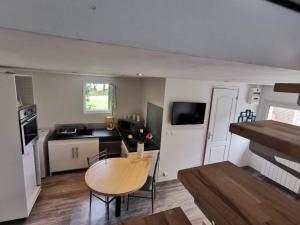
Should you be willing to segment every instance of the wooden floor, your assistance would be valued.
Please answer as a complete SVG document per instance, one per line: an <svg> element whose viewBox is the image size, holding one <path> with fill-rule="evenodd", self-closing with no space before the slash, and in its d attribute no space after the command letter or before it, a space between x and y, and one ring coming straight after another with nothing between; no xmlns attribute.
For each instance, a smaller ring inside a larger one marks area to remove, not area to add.
<svg viewBox="0 0 300 225"><path fill-rule="evenodd" d="M29 218L24 221L21 220L12 222L3 223L3 224L20 225L95 225L116 225L120 220L132 217L151 214L151 200L145 199L131 199L129 211L127 213L125 204L122 205L122 215L118 220L114 216L114 202L111 206L110 211L111 218L110 221L106 221L105 208L102 202L94 198L91 212L89 209L89 191L86 186L84 180L84 172L71 173L58 175L44 179L42 191L35 205ZM161 211L180 206L194 225L200 225L204 216L199 209L194 203L192 197L178 181L158 183L157 194L157 199L155 203L155 212ZM252 171L248 171L256 176Z"/></svg>
<svg viewBox="0 0 300 225"><path fill-rule="evenodd" d="M17 221L5 223L3 224L22 225L103 225L116 225L120 220L131 217L147 215L151 214L151 199L130 199L130 205L129 210L127 213L125 204L122 205L122 216L117 220L114 215L115 207L114 201L111 205L110 210L110 219L108 222L106 219L105 209L104 204L95 198L93 198L92 209L90 213L89 206L89 191L84 182L84 172L79 172L75 173L71 173L58 175L44 179L42 191L35 205L29 218L24 221ZM160 183L157 188L157 198L155 202L155 212L161 211L176 207L181 206L193 224L201 224L202 218L203 216L198 208L193 204L193 199L190 195L178 181Z"/></svg>

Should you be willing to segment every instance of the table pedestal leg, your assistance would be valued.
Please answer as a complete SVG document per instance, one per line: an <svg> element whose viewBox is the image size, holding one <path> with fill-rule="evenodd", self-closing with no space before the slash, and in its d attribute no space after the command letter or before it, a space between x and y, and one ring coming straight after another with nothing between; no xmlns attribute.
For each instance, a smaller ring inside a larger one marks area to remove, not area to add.
<svg viewBox="0 0 300 225"><path fill-rule="evenodd" d="M117 196L119 197L116 197L116 205L115 216L118 217L121 215L121 196Z"/></svg>

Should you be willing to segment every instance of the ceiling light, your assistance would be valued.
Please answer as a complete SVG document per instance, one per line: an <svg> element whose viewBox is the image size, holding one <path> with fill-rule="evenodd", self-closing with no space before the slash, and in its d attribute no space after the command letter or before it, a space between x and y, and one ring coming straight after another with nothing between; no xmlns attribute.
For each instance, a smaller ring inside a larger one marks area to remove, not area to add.
<svg viewBox="0 0 300 225"><path fill-rule="evenodd" d="M144 75L141 73L137 73L137 76L142 77Z"/></svg>

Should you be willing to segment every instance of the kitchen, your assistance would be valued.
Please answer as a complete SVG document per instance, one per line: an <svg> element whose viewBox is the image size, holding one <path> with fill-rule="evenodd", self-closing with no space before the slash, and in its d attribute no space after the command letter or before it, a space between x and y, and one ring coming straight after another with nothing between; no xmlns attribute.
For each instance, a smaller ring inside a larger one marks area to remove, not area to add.
<svg viewBox="0 0 300 225"><path fill-rule="evenodd" d="M20 177L9 177L7 183L10 188L14 181L18 183L18 190L26 193L26 199L17 198L12 202L11 197L18 192L12 188L1 191L10 199L10 205L1 217L2 221L28 217L37 198L42 188L40 179L46 175L40 172L45 170L47 175L52 175L66 171L87 169L87 159L103 150L107 150L111 157L123 156L137 151L137 132L148 123L153 131L153 139L145 142L145 151L154 151L159 150L162 118L162 107L157 105L163 105L164 79L140 78L113 78L71 75L37 74L33 71L33 75L27 75L7 74L1 77L1 84L5 85L2 96L9 94L10 98L5 100L7 104L16 114L8 113L9 115L2 124L9 122L10 129L15 135L20 136L20 128L22 129L23 120L30 124L24 129L27 133L20 137L20 142L14 140L14 151L8 150L7 154L14 154L13 161L20 166L13 168ZM99 113L84 112L84 86L87 82L111 84L114 89L114 105L113 110ZM11 161L4 160L1 164L1 175L9 174L3 168L11 168ZM40 145L38 138L37 127L40 135L45 139ZM21 141L22 136L31 138ZM147 112L156 117L147 116ZM40 162L44 162L42 166L38 166ZM126 90L126 96L121 92ZM66 134L66 130L73 130ZM78 85L76 89L73 84ZM47 149L47 138L49 142ZM34 148L36 142L38 147ZM106 118L109 120L106 125ZM19 209L15 206L19 204ZM153 89L153 85L157 86Z"/></svg>

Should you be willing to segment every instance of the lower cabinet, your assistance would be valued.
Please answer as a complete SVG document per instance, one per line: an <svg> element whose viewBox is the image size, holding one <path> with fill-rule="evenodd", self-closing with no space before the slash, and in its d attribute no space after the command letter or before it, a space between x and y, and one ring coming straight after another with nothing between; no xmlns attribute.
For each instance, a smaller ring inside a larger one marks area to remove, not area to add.
<svg viewBox="0 0 300 225"><path fill-rule="evenodd" d="M122 141L123 140L109 141L105 140L101 140L100 147L100 151L107 151L108 155L108 157L112 158L113 157L120 157L122 152L122 147L121 149Z"/></svg>
<svg viewBox="0 0 300 225"><path fill-rule="evenodd" d="M40 179L38 182L37 177L36 167L35 156L34 147L32 143L29 143L24 149L24 153L22 156L25 185L26 197L27 202L27 207L28 215L29 215L34 204L38 196L41 189L39 185L40 185Z"/></svg>
<svg viewBox="0 0 300 225"><path fill-rule="evenodd" d="M59 140L49 141L48 143L49 155L50 173L78 169L87 168L88 166L87 161L87 157L90 157L99 153L99 138L88 138L86 139L79 139Z"/></svg>

